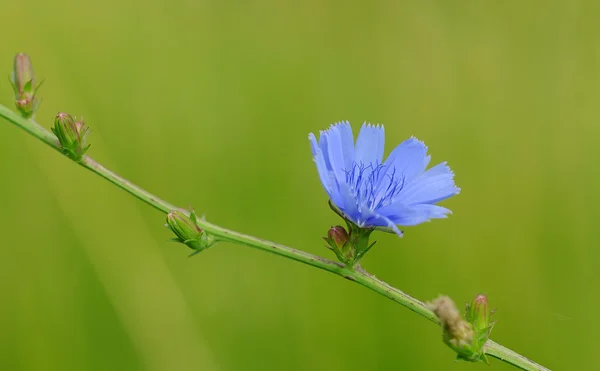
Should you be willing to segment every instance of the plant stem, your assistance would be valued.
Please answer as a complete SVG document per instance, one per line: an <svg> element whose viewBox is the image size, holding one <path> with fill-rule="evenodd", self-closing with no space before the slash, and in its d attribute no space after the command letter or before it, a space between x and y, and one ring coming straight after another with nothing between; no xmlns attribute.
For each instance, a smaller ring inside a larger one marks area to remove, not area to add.
<svg viewBox="0 0 600 371"><path fill-rule="evenodd" d="M490 356L510 364L523 370L550 370L542 366L518 353L495 342L489 339L484 346L484 353Z"/></svg>
<svg viewBox="0 0 600 371"><path fill-rule="evenodd" d="M286 246L226 229L200 219L196 223L206 231L221 240L244 245L279 255L318 268L325 270L357 283L390 299L436 324L441 325L439 319L424 303L376 278L372 275L360 268L350 268L339 263ZM166 213L175 210L183 210L157 197L109 170L86 155L79 164L95 173L156 209ZM24 130L61 153L60 144L54 135L31 119L26 119L0 104L0 116ZM539 371L550 370L489 339L484 346L484 352L488 355L524 370Z"/></svg>
<svg viewBox="0 0 600 371"><path fill-rule="evenodd" d="M125 179L101 165L88 156L84 156L79 164L97 174L117 186L145 202L149 205L165 213L178 209L180 209L150 193ZM55 135L43 127L38 124L32 119L26 119L5 107L0 104L0 116L21 128L48 145L54 149L62 153L60 145Z"/></svg>

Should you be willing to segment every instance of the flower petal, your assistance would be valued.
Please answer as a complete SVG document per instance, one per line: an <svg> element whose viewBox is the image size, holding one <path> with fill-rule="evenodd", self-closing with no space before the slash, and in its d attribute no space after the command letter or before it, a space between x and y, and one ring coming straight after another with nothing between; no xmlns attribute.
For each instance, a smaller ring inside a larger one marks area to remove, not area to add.
<svg viewBox="0 0 600 371"><path fill-rule="evenodd" d="M402 217L394 219L397 224L405 226L413 226L430 220L436 218L446 218L448 214L452 212L448 209L440 206L434 205L422 204L411 207L412 215L406 215Z"/></svg>
<svg viewBox="0 0 600 371"><path fill-rule="evenodd" d="M423 142L413 137L399 144L390 154L384 163L385 171L380 177L380 182L387 176L388 176L395 172L396 177L402 175L407 182L424 172L430 160L430 156L427 156L427 147Z"/></svg>
<svg viewBox="0 0 600 371"><path fill-rule="evenodd" d="M427 204L433 204L450 197L459 193L460 189L456 186L453 179L454 175L449 167L443 162L430 169L414 180L403 189L396 198L406 205Z"/></svg>
<svg viewBox="0 0 600 371"><path fill-rule="evenodd" d="M399 225L406 226L412 226L423 223L435 218L446 218L451 212L450 210L440 206L435 205L423 204L407 207L396 204L398 205L391 205L377 212L388 217L390 220Z"/></svg>
<svg viewBox="0 0 600 371"><path fill-rule="evenodd" d="M374 213L371 217L367 219L368 225L373 226L387 227L391 229L400 237L404 236L403 235L402 231L399 230L395 222L386 216L378 213Z"/></svg>
<svg viewBox="0 0 600 371"><path fill-rule="evenodd" d="M367 166L372 165L376 166L382 163L383 158L385 135L383 126L367 124L366 123L362 125L356 144L356 155L355 160L357 164Z"/></svg>
<svg viewBox="0 0 600 371"><path fill-rule="evenodd" d="M346 216L350 220L357 224L360 224L362 219L361 214L358 209L356 197L350 188L350 186L344 182L345 183L337 183L339 196L337 201L332 199L334 203Z"/></svg>
<svg viewBox="0 0 600 371"><path fill-rule="evenodd" d="M326 139L326 145L330 166L338 182L345 182L346 176L346 172L351 169L354 158L354 144L351 127L348 123L339 123L331 126L327 131L322 134Z"/></svg>
<svg viewBox="0 0 600 371"><path fill-rule="evenodd" d="M351 126L348 121L343 121L345 122L340 122L337 126L340 132L341 139L342 143L343 154L345 166L345 170L348 171L352 168L355 158L354 138Z"/></svg>
<svg viewBox="0 0 600 371"><path fill-rule="evenodd" d="M330 198L332 198L332 192L335 185L333 179L328 170L325 161L322 151L317 142L315 135L311 132L309 135L309 140L311 145L311 149L313 156L313 160L315 161L320 180L322 184Z"/></svg>

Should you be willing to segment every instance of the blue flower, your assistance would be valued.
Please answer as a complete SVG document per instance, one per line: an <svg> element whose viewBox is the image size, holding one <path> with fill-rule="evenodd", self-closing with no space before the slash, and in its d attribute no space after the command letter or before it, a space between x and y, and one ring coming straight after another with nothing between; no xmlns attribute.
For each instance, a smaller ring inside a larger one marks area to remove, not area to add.
<svg viewBox="0 0 600 371"><path fill-rule="evenodd" d="M430 161L425 144L413 137L399 144L383 163L384 145L384 127L377 125L363 124L355 144L351 127L348 122L341 122L330 126L328 130L321 131L318 142L314 134L309 134L313 158L316 164L320 179L332 203L352 222L362 228L388 227L401 237L402 233L396 225L412 226L437 218L444 218L452 211L434 204L459 193L460 189L456 186L453 179L454 175L445 162L426 170Z"/></svg>

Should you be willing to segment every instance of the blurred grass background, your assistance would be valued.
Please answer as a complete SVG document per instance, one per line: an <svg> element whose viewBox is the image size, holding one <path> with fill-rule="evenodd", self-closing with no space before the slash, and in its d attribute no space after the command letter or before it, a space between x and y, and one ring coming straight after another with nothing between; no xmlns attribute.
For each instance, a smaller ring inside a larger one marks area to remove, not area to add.
<svg viewBox="0 0 600 371"><path fill-rule="evenodd" d="M347 118L357 130L364 120L386 124L386 153L412 134L428 143L434 163L448 160L463 193L443 204L455 212L451 218L408 229L403 239L378 234L378 244L362 265L391 284L425 301L444 292L461 304L480 292L487 294L499 320L492 338L556 370L594 370L597 365L599 258L598 241L600 105L600 4L595 1L380 1L376 2L310 1L297 2L172 0L83 2L34 0L2 2L0 69L8 77L15 52L30 53L38 76L45 79L38 122L48 127L58 110L82 116L92 128L90 156L154 193L180 206L191 204L215 223L332 258L320 238L337 219L329 209L310 155L307 134ZM0 370L484 370L485 364L454 363L452 351L442 344L440 329L388 300L340 278L291 261L240 246L222 245L188 260L186 247L170 244L162 215L92 174L85 171L6 122L0 123L0 236ZM7 79L0 79L0 103L12 106L11 89ZM493 370L512 369L495 360Z"/></svg>

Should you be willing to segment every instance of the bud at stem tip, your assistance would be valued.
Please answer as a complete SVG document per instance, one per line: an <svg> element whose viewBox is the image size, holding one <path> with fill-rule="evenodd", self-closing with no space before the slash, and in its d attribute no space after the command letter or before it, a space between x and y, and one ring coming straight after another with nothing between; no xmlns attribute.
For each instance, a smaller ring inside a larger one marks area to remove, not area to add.
<svg viewBox="0 0 600 371"><path fill-rule="evenodd" d="M15 56L14 63L14 67L11 80L15 96L15 104L17 108L25 118L32 117L39 105L39 101L36 97L37 89L38 91L40 85L35 86L35 76L31 61L28 55L20 53Z"/></svg>

